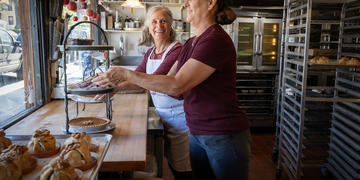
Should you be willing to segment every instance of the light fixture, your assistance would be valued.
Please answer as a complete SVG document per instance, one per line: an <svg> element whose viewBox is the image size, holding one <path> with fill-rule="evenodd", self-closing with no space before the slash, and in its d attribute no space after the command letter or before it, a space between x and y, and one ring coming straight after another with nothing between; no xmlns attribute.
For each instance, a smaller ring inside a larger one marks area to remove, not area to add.
<svg viewBox="0 0 360 180"><path fill-rule="evenodd" d="M126 0L121 6L125 7L134 8L144 8L144 5L138 0Z"/></svg>

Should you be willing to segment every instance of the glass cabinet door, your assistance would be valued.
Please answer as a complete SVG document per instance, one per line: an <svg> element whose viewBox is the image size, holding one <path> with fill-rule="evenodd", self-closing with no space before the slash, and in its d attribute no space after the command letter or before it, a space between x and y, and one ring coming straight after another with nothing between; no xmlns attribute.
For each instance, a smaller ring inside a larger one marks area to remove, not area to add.
<svg viewBox="0 0 360 180"><path fill-rule="evenodd" d="M237 65L242 66L252 66L253 64L253 57L254 51L253 53L254 41L254 33L255 23L249 22L238 22L237 35L237 42L235 42L237 46Z"/></svg>
<svg viewBox="0 0 360 180"><path fill-rule="evenodd" d="M263 23L262 24L262 38L261 42L260 51L262 53L261 62L261 66L263 66L259 69L276 69L277 67L279 56L278 52L279 54L280 37L279 39L280 34L279 31L281 30L280 23L276 22L265 22Z"/></svg>

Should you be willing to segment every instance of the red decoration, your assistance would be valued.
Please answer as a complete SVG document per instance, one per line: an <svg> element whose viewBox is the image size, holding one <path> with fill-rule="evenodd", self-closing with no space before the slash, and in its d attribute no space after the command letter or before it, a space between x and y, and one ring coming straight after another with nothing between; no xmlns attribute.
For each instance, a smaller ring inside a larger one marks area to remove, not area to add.
<svg viewBox="0 0 360 180"><path fill-rule="evenodd" d="M85 2L85 0L79 0L79 2Z"/></svg>
<svg viewBox="0 0 360 180"><path fill-rule="evenodd" d="M87 16L92 17L93 15L93 11L91 9L87 9L89 10L86 10L86 14Z"/></svg>
<svg viewBox="0 0 360 180"><path fill-rule="evenodd" d="M92 16L92 17L94 20L97 16L98 15L94 12Z"/></svg>
<svg viewBox="0 0 360 180"><path fill-rule="evenodd" d="M97 21L101 20L100 19L100 15L98 13L95 19Z"/></svg>
<svg viewBox="0 0 360 180"><path fill-rule="evenodd" d="M78 21L78 17L76 16L74 16L73 19L73 21Z"/></svg>
<svg viewBox="0 0 360 180"><path fill-rule="evenodd" d="M68 5L69 4L69 0L64 0L64 5Z"/></svg>
<svg viewBox="0 0 360 180"><path fill-rule="evenodd" d="M77 6L76 3L71 1L70 3L69 1L69 4L67 6L68 9L75 12L77 10Z"/></svg>
<svg viewBox="0 0 360 180"><path fill-rule="evenodd" d="M87 8L87 4L85 3L81 3L80 6L81 9L86 9Z"/></svg>

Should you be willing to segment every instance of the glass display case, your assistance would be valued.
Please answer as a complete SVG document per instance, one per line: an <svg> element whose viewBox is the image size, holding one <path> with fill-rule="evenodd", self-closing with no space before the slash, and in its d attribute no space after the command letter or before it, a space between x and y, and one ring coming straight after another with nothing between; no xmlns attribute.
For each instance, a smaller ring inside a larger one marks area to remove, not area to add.
<svg viewBox="0 0 360 180"><path fill-rule="evenodd" d="M262 71L267 70L277 70L278 68L280 40L281 19L274 19L260 18L254 17L256 18L237 18L234 24L234 42L237 52L237 60L238 70Z"/></svg>

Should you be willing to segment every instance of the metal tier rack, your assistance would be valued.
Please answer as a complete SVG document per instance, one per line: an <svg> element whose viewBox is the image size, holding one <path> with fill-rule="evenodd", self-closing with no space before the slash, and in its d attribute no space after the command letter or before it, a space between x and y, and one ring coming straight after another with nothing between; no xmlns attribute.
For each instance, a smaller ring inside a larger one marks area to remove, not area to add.
<svg viewBox="0 0 360 180"><path fill-rule="evenodd" d="M70 28L64 39L60 48L63 54L63 60L64 82L64 98L66 118L66 124L65 128L67 135L69 132L69 119L68 106L69 94L82 95L106 94L106 99L104 103L106 104L106 116L110 121L112 118L112 107L109 93L113 91L113 88L98 88L94 90L90 90L72 89L69 88L67 83L66 64L66 55L67 51L82 51L87 50L91 51L95 50L104 51L108 51L113 49L113 46L109 46L108 40L104 31L100 26L93 22L89 21L83 21L75 24ZM67 45L67 41L73 29L77 26L84 23L88 23L100 29L100 31L103 34L106 45ZM105 58L105 69L107 70L110 65L109 56L109 52L107 52ZM101 100L96 102L87 102L89 103L103 103Z"/></svg>
<svg viewBox="0 0 360 180"><path fill-rule="evenodd" d="M333 111L330 140L329 156L328 161L325 165L326 169L327 169L326 174L331 174L337 179L344 179L349 180L360 179L360 100L360 74L359 69L352 68L348 69L342 69L338 68L336 71L335 88L334 96L337 98L353 98L353 102L334 102ZM343 5L342 9L340 29L340 39L338 51L338 60L344 56L360 58L360 47L359 43L360 35L360 1L349 1Z"/></svg>
<svg viewBox="0 0 360 180"><path fill-rule="evenodd" d="M242 72L237 72L236 85L237 92L238 102L239 107L245 110L252 127L274 127L275 113L275 101L276 93L275 95L276 79L277 73L273 72L260 72L256 73Z"/></svg>
<svg viewBox="0 0 360 180"><path fill-rule="evenodd" d="M316 21L312 19L312 12L314 7L320 7L317 0L285 0L286 15L284 60L282 68L281 95L281 100L278 112L278 144L279 151L277 176L280 177L283 169L290 179L299 179L306 174L308 168L313 169L318 169L320 175L320 169L327 158L327 153L329 140L331 115L333 102L353 102L358 100L347 97L334 97L331 91L335 88L320 82L314 86L311 82L311 78L314 73L324 73L335 74L336 68L348 68L353 67L348 65L340 65L333 61L329 64L323 65L309 63L309 59L315 55L310 49L311 42L310 37L311 25L324 20L316 16ZM330 51L318 51L322 53Z"/></svg>

